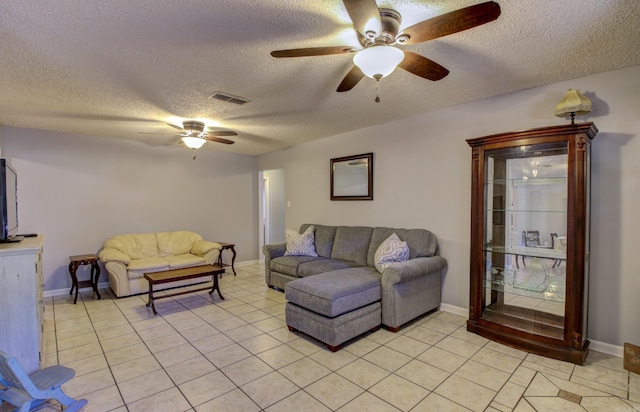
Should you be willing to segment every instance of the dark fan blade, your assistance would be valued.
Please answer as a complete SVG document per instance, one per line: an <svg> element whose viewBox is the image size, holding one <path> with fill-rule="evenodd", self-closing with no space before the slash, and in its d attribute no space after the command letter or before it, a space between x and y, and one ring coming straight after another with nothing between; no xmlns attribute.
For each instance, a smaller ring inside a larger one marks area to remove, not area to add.
<svg viewBox="0 0 640 412"><path fill-rule="evenodd" d="M229 144L233 144L236 142L227 139L216 137L208 136L207 135L206 140L216 142L231 145Z"/></svg>
<svg viewBox="0 0 640 412"><path fill-rule="evenodd" d="M356 48L349 46L330 46L326 47L321 47L307 48L293 49L273 51L271 53L272 56L278 58L295 57L316 56L348 53L356 51Z"/></svg>
<svg viewBox="0 0 640 412"><path fill-rule="evenodd" d="M369 30L375 31L376 35L381 35L381 23L379 10L375 0L342 0L350 17L354 24L354 28L361 34L366 35L366 31Z"/></svg>
<svg viewBox="0 0 640 412"><path fill-rule="evenodd" d="M181 131L184 131L184 128L180 126L179 126L169 123L166 124Z"/></svg>
<svg viewBox="0 0 640 412"><path fill-rule="evenodd" d="M404 44L414 44L441 37L469 29L496 20L501 12L500 6L492 1L487 2L461 9L420 22L403 30L401 34L406 34L410 36L409 40Z"/></svg>
<svg viewBox="0 0 640 412"><path fill-rule="evenodd" d="M337 88L337 92L343 92L351 90L364 76L364 74L358 67L354 65L352 69L350 70Z"/></svg>
<svg viewBox="0 0 640 412"><path fill-rule="evenodd" d="M239 133L232 131L218 130L215 130L211 131L206 131L207 135L210 136L215 136L219 137L224 136L237 136L238 134Z"/></svg>
<svg viewBox="0 0 640 412"><path fill-rule="evenodd" d="M437 63L429 59L411 51L404 50L405 57L399 65L399 67L416 75L432 81L436 81L441 79L448 75L449 71L445 68Z"/></svg>

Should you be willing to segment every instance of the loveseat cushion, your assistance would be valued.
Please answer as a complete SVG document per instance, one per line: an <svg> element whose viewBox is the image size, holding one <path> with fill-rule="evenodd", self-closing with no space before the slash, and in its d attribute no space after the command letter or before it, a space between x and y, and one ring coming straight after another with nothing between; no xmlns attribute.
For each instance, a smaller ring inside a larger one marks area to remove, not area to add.
<svg viewBox="0 0 640 412"><path fill-rule="evenodd" d="M155 233L146 233L144 234L137 234L117 235L112 237L105 242L104 249L113 248L127 255L131 260L144 259L158 256L157 242Z"/></svg>
<svg viewBox="0 0 640 412"><path fill-rule="evenodd" d="M337 228L331 258L335 259L355 262L362 266L367 266L367 255L373 231L373 227L355 227L339 226ZM368 266L374 266L372 264Z"/></svg>
<svg viewBox="0 0 640 412"><path fill-rule="evenodd" d="M165 256L180 255L189 253L196 241L202 240L202 237L197 233L189 231L176 231L172 232L160 232L156 233L158 251L158 255L162 257Z"/></svg>
<svg viewBox="0 0 640 412"><path fill-rule="evenodd" d="M285 297L288 301L312 311L331 318L365 306L380 300L381 296L380 275L374 268L360 267L333 271L294 280L285 285Z"/></svg>
<svg viewBox="0 0 640 412"><path fill-rule="evenodd" d="M287 275L292 276L299 277L298 272L298 266L302 263L317 260L324 259L319 257L301 256L283 256L271 259L269 267L273 271L283 273Z"/></svg>
<svg viewBox="0 0 640 412"><path fill-rule="evenodd" d="M169 263L170 269L176 269L194 266L197 266L205 264L205 258L191 254L179 254L181 255L168 256L164 257Z"/></svg>
<svg viewBox="0 0 640 412"><path fill-rule="evenodd" d="M355 262L332 259L323 259L300 263L298 267L298 277L304 277L346 268L363 266Z"/></svg>
<svg viewBox="0 0 640 412"><path fill-rule="evenodd" d="M314 224L315 230L315 249L317 254L322 257L329 258L331 257L334 241L337 226L327 226ZM312 224L303 224L300 228L300 233L303 233Z"/></svg>

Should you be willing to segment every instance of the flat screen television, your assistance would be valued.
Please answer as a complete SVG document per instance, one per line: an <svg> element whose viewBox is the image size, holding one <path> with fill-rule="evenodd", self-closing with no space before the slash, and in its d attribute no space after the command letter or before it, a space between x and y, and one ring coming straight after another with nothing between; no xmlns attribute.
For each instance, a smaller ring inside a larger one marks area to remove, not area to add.
<svg viewBox="0 0 640 412"><path fill-rule="evenodd" d="M16 236L18 229L17 178L17 173L9 164L6 159L0 159L0 243L13 242L19 241L23 238Z"/></svg>

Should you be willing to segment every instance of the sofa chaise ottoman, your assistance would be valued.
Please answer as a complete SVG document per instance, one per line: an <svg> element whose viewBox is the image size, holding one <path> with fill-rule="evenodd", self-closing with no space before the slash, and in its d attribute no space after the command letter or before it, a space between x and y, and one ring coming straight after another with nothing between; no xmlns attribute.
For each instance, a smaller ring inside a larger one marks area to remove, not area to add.
<svg viewBox="0 0 640 412"><path fill-rule="evenodd" d="M99 253L99 258L105 265L109 278L110 287L118 298L141 293L148 291L148 283L144 277L145 273L157 272L172 269L177 269L216 263L222 247L218 242L205 241L200 234L189 231L175 231L173 232L164 232L137 234L116 235L108 239ZM202 278L170 283L159 286L157 290L202 282Z"/></svg>
<svg viewBox="0 0 640 412"><path fill-rule="evenodd" d="M309 230L313 233L313 249L306 253L290 252L288 242L263 246L265 261L265 278L268 286L285 290L287 323L291 330L299 330L325 343L333 350L339 349L342 343L382 324L389 330L396 331L404 324L427 312L439 308L442 272L447 268L446 260L440 256L436 236L428 230L315 225L303 224L299 231L300 236L308 235ZM385 249L393 235L407 248L405 258L399 261L379 262L380 249Z"/></svg>

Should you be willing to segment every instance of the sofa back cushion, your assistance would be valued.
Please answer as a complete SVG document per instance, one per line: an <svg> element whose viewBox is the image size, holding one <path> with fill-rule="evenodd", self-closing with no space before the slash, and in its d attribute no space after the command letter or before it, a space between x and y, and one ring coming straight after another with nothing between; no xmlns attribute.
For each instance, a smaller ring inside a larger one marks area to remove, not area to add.
<svg viewBox="0 0 640 412"><path fill-rule="evenodd" d="M426 257L433 256L438 254L438 248L437 237L430 231L423 229L398 229L382 227L376 227L373 231L367 257L367 266L375 266L375 254L381 243L394 233L403 241L406 241L409 248L409 258L412 259L419 257Z"/></svg>
<svg viewBox="0 0 640 412"><path fill-rule="evenodd" d="M158 250L156 237L155 233L148 233L144 234L131 234L114 236L106 241L103 248L113 248L127 255L132 259L144 259L154 257L158 257Z"/></svg>
<svg viewBox="0 0 640 412"><path fill-rule="evenodd" d="M313 225L315 228L315 249L317 254L322 257L329 258L331 257L334 241L336 230L336 226L326 226L314 224ZM304 231L312 224L303 224L300 228L300 233L304 233Z"/></svg>
<svg viewBox="0 0 640 412"><path fill-rule="evenodd" d="M158 251L158 255L162 257L166 256L187 254L191 251L193 244L197 241L202 240L202 236L194 232L188 231L175 231L173 232L160 232L156 233Z"/></svg>
<svg viewBox="0 0 640 412"><path fill-rule="evenodd" d="M367 265L368 252L373 231L373 227L359 227L337 226L331 258L355 262L363 266ZM372 264L367 266L374 266Z"/></svg>

